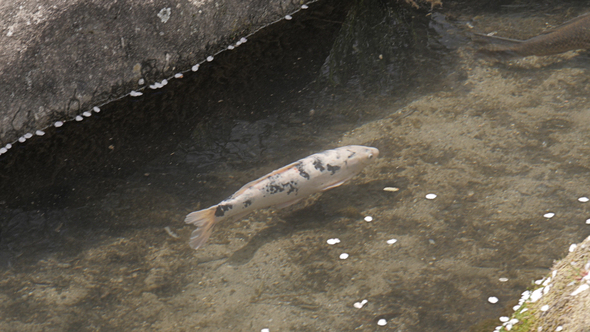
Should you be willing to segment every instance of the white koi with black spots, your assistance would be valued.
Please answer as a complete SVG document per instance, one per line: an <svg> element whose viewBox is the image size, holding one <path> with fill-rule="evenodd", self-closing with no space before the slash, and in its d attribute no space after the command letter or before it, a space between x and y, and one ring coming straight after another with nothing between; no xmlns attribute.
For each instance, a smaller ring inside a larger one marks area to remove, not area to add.
<svg viewBox="0 0 590 332"><path fill-rule="evenodd" d="M363 168L378 156L379 150L372 147L350 145L314 154L283 167L245 185L231 196L218 204L205 209L193 212L187 215L184 223L193 224L198 228L192 232L189 244L191 248L196 249L203 245L211 234L213 226L218 222L226 219L243 217L255 210L272 206L283 208L296 203L312 194L337 187L361 172Z"/></svg>

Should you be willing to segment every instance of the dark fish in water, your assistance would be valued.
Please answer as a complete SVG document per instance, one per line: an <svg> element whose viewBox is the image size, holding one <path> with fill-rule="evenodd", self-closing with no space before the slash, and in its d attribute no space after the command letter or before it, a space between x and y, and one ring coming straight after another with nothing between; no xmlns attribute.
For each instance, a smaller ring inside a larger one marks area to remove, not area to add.
<svg viewBox="0 0 590 332"><path fill-rule="evenodd" d="M532 55L540 56L557 54L573 50L590 48L590 13L587 13L571 20L555 28L545 32L539 35L526 40L518 40L479 34L474 34L473 40L484 45L477 53L481 55L507 59L517 57L524 57Z"/></svg>

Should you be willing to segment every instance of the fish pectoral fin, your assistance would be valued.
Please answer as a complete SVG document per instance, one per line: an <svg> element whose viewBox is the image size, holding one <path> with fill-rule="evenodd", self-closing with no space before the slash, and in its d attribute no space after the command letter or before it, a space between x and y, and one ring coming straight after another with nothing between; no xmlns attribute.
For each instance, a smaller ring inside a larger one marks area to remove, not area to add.
<svg viewBox="0 0 590 332"><path fill-rule="evenodd" d="M296 199L295 199L279 204L275 206L278 209L282 209L295 204L299 202L303 198L298 198Z"/></svg>
<svg viewBox="0 0 590 332"><path fill-rule="evenodd" d="M338 187L343 184L350 179L345 179L336 183L329 185L321 189L321 191L326 191L330 189L332 189Z"/></svg>

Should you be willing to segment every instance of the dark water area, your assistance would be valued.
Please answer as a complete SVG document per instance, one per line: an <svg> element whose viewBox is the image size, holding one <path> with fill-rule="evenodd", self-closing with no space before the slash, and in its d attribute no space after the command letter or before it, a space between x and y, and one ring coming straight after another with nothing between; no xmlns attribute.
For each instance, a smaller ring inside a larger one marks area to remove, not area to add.
<svg viewBox="0 0 590 332"><path fill-rule="evenodd" d="M509 313L523 289L546 272L554 260L564 256L568 246L590 235L588 207L576 199L589 194L588 142L587 57L581 52L560 56L496 63L475 59L469 33L497 30L499 35L538 33L548 24L556 24L585 9L585 2L460 2L445 3L445 8L419 12L391 1L322 1L250 37L248 42L159 89L108 104L90 118L48 130L46 135L18 144L0 158L0 331L110 331L114 330L289 331L492 331L499 315ZM373 145L381 150L379 158L351 182L284 210L263 209L241 219L216 225L212 238L196 252L187 246L193 226L182 223L187 213L216 204L250 181L308 154L348 144ZM326 239L341 238L341 244L327 245ZM486 299L496 295L501 301L493 305ZM354 306L366 298L361 309Z"/></svg>

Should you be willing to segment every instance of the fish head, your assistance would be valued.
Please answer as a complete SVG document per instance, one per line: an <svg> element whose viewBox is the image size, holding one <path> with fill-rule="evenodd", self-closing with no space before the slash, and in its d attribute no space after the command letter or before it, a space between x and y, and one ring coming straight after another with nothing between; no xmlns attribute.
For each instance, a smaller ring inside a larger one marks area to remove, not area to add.
<svg viewBox="0 0 590 332"><path fill-rule="evenodd" d="M352 145L345 148L349 152L348 161L350 167L352 164L356 164L361 167L361 168L374 161L379 155L379 151L377 148L357 145Z"/></svg>

